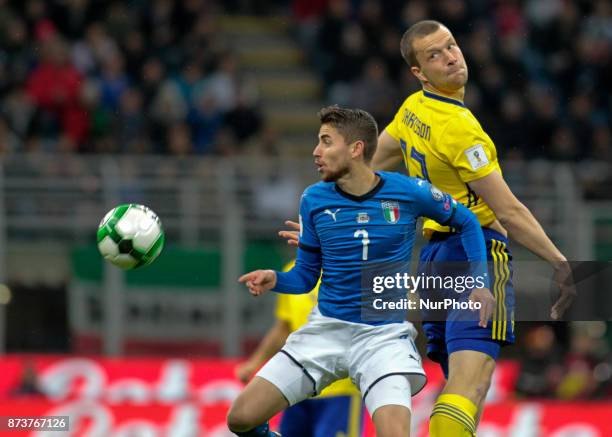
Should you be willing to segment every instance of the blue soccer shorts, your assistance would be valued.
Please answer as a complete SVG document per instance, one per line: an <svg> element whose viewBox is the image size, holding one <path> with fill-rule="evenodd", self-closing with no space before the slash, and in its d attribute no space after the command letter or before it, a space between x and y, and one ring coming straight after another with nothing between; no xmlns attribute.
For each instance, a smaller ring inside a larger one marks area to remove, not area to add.
<svg viewBox="0 0 612 437"><path fill-rule="evenodd" d="M423 328L427 337L427 356L440 364L446 376L448 375L448 356L453 352L461 350L473 350L482 352L497 360L502 346L514 343L514 291L512 281L512 256L509 249L507 238L497 232L487 228L483 228L487 248L489 288L496 300L496 307L487 328L480 327L476 318L472 320L459 320L450 308L441 318L439 312L434 318L424 312ZM418 273L431 276L448 274L449 264L466 265L467 259L459 233L434 233L428 244L421 250ZM420 289L421 299L429 293L444 297L445 292L456 299L454 290Z"/></svg>
<svg viewBox="0 0 612 437"><path fill-rule="evenodd" d="M286 409L281 419L280 430L281 435L291 437L306 437L333 436L342 435L348 437L356 437L361 436L363 421L363 404L359 394L342 396L332 396L308 399L298 403Z"/></svg>

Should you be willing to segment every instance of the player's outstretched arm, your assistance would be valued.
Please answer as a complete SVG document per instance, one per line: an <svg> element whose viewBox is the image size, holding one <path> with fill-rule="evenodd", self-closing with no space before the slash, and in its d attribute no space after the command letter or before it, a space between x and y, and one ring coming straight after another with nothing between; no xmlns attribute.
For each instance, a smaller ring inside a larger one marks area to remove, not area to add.
<svg viewBox="0 0 612 437"><path fill-rule="evenodd" d="M297 252L296 262L293 268L286 272L276 272L277 281L273 291L288 294L305 294L310 292L315 286L321 274L321 256L320 252L306 250L300 247Z"/></svg>
<svg viewBox="0 0 612 437"><path fill-rule="evenodd" d="M373 170L396 170L402 163L403 159L399 142L384 130L379 134L377 149L372 159L371 166Z"/></svg>
<svg viewBox="0 0 612 437"><path fill-rule="evenodd" d="M559 319L571 304L576 294L575 286L573 282L571 269L566 258L548 237L542 227L526 206L521 203L511 191L500 173L495 171L484 177L468 183L478 196L482 198L492 210L501 224L508 232L510 237L538 256L547 261L554 267L554 279L561 291L560 297L551 310L551 319Z"/></svg>
<svg viewBox="0 0 612 437"><path fill-rule="evenodd" d="M256 270L243 275L239 278L239 282L244 283L247 287L252 295L257 296L261 295L273 288L277 282L277 273L273 270Z"/></svg>

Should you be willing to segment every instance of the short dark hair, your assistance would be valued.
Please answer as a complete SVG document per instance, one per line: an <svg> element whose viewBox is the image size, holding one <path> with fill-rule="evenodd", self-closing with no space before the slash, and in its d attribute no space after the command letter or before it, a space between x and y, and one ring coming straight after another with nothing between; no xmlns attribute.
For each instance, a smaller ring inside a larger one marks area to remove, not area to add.
<svg viewBox="0 0 612 437"><path fill-rule="evenodd" d="M337 129L348 145L359 140L364 141L364 149L363 156L366 163L370 162L377 148L378 134L378 126L373 116L366 111L359 109L342 108L336 105L321 108L318 115L320 119L321 124L328 124Z"/></svg>
<svg viewBox="0 0 612 437"><path fill-rule="evenodd" d="M422 20L412 25L404 34L401 39L400 48L402 56L409 66L415 66L420 67L413 47L413 43L415 39L429 35L437 31L440 27L444 27L443 23L433 20Z"/></svg>

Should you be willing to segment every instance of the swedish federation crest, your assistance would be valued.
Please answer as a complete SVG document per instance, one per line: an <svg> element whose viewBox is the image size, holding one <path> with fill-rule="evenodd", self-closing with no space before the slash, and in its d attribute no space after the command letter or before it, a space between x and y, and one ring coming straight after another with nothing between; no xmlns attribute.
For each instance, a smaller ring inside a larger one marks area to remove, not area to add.
<svg viewBox="0 0 612 437"><path fill-rule="evenodd" d="M396 201L382 201L381 206L383 210L383 215L386 221L391 224L394 224L398 222L400 217L400 212L399 203Z"/></svg>

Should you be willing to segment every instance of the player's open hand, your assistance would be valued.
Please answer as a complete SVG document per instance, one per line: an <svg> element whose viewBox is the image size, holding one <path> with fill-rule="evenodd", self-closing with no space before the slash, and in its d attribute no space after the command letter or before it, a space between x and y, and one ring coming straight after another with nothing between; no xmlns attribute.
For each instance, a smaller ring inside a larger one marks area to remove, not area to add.
<svg viewBox="0 0 612 437"><path fill-rule="evenodd" d="M553 277L553 281L556 283L560 290L560 294L558 299L551 309L551 318L554 320L559 320L571 305L577 294L571 268L568 262L562 262L555 266L555 271Z"/></svg>
<svg viewBox="0 0 612 437"><path fill-rule="evenodd" d="M255 296L258 296L273 288L276 284L276 273L272 270L255 270L240 277L238 282L244 283L248 288L250 293Z"/></svg>
<svg viewBox="0 0 612 437"><path fill-rule="evenodd" d="M286 239L288 245L298 246L299 240L299 233L301 229L300 224L296 222L288 220L283 223L287 226L293 230L283 230L278 232L279 236Z"/></svg>
<svg viewBox="0 0 612 437"><path fill-rule="evenodd" d="M479 317L479 326L485 328L487 327L488 322L492 315L495 307L495 299L488 288L480 288L472 290L469 300L475 303L480 302Z"/></svg>

